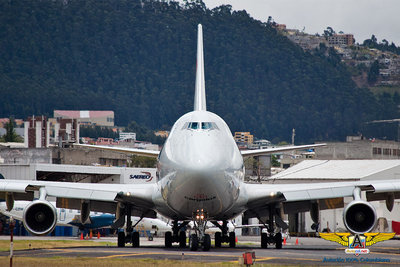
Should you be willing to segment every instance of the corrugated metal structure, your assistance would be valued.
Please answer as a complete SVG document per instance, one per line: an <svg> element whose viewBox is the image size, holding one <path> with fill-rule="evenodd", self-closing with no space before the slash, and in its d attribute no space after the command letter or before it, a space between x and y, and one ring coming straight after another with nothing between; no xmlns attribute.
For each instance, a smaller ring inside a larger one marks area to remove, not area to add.
<svg viewBox="0 0 400 267"><path fill-rule="evenodd" d="M269 178L267 182L278 184L282 184L282 187L289 183L338 182L363 180L400 179L400 160L306 160L294 166ZM385 201L374 201L370 203L375 207L377 213L378 221L377 228L373 231L382 232L388 232L392 231L392 221L400 221L400 200L395 200L392 213L387 210ZM333 232L346 231L343 221L342 212L343 214L343 207L338 209L325 210L319 211L320 224L319 231L328 229ZM292 223L298 224L297 228L299 232L316 232L311 227L313 223L309 212L297 214L295 217L297 221ZM348 197L343 199L345 206L354 199ZM364 193L362 197L365 201L366 197Z"/></svg>
<svg viewBox="0 0 400 267"><path fill-rule="evenodd" d="M318 182L322 182L350 180L355 180L390 179L400 178L400 160L306 160L271 177L269 180L276 183L311 182L315 181Z"/></svg>

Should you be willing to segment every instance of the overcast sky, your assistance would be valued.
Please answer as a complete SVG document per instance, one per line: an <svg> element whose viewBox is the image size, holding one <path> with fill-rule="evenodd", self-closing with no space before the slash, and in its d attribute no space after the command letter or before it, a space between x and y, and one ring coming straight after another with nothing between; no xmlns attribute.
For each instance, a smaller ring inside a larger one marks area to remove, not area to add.
<svg viewBox="0 0 400 267"><path fill-rule="evenodd" d="M329 25L337 32L341 31L354 34L357 43L361 43L374 33L380 43L383 38L400 46L400 0L203 0L207 7L211 9L222 4L230 4L234 10L245 10L254 18L265 22L270 15L276 23L286 24L288 28L303 30L304 27L306 32L311 34L320 33Z"/></svg>

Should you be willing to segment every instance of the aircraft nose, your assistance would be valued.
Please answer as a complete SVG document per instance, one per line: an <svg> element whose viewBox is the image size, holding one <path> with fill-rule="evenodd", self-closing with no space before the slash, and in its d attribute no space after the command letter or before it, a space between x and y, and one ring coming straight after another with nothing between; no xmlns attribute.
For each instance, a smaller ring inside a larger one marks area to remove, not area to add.
<svg viewBox="0 0 400 267"><path fill-rule="evenodd" d="M222 144L215 139L210 138L205 135L194 135L188 140L188 146L185 147L189 148L184 152L186 153L181 153L181 161L185 162L186 168L192 170L196 171L222 169L226 168L227 161L226 163L227 156L229 159L229 153L224 149Z"/></svg>

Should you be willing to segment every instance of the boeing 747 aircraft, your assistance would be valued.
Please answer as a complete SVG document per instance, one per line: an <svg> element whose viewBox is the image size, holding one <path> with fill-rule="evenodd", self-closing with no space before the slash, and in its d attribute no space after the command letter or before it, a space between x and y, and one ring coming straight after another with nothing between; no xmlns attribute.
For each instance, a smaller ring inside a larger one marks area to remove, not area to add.
<svg viewBox="0 0 400 267"><path fill-rule="evenodd" d="M353 233L364 233L372 230L377 220L375 209L371 204L361 199L361 193L366 191L367 199L378 200L385 200L389 209L393 208L394 198L400 198L400 180L386 180L296 184L244 184L244 170L243 157L274 153L282 151L314 147L320 145L291 146L279 148L239 151L229 128L222 118L206 109L206 100L204 71L202 26L198 25L198 30L196 79L195 86L194 110L180 117L172 127L170 134L161 151L104 147L99 148L123 151L158 158L156 180L154 184L99 184L9 180L0 180L0 189L10 210L15 199L33 200L24 211L24 222L31 233L39 235L49 233L55 226L57 219L57 213L54 207L46 200L47 196L57 197L57 207L81 210L81 220L85 222L91 211L98 211L117 215L113 227L122 227L127 220L126 234L121 234L118 238L118 246L124 246L128 242L137 247L139 236L132 229L131 216L148 217L155 217L157 212L173 221L172 231L165 234L165 247L171 247L174 242L178 242L180 247L186 247L186 232L182 230L192 220L194 224L194 229L189 238L189 248L196 251L199 247L206 251L211 247L210 235L205 233L207 222L211 222L222 231L215 235L215 246L219 247L223 243L229 243L230 247L235 247L235 233L228 231L227 223L231 219L244 213L245 217L258 217L269 231L261 234L261 246L264 248L273 243L277 249L282 248L282 234L275 229L288 227L281 217L283 213L294 213L310 211L314 222L319 223L319 210L331 208L343 207L343 197L354 196L354 201L347 205L342 215L347 229ZM33 201L34 192L38 192L40 197ZM222 226L217 221L223 221Z"/></svg>

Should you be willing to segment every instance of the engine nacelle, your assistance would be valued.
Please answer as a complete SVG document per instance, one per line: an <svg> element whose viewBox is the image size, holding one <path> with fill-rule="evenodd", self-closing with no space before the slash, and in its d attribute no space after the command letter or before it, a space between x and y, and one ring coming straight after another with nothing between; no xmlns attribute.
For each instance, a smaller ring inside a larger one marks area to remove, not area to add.
<svg viewBox="0 0 400 267"><path fill-rule="evenodd" d="M24 210L23 215L23 223L25 227L31 234L36 235L45 235L51 232L55 228L57 221L57 213L56 209L52 204L45 200L35 200L28 205Z"/></svg>
<svg viewBox="0 0 400 267"><path fill-rule="evenodd" d="M355 234L362 234L370 231L374 228L377 221L377 217L375 209L371 204L365 201L361 200L354 200L346 206L343 212L343 220L346 227L349 231Z"/></svg>

